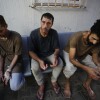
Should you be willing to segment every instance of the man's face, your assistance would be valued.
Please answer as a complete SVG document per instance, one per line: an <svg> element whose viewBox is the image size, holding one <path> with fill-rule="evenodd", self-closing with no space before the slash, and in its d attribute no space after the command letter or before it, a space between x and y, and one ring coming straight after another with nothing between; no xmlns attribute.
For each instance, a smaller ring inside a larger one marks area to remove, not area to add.
<svg viewBox="0 0 100 100"><path fill-rule="evenodd" d="M100 39L99 38L96 34L90 33L92 34L89 34L88 38L87 36L87 44L91 46L91 45L95 45L95 44L99 43Z"/></svg>
<svg viewBox="0 0 100 100"><path fill-rule="evenodd" d="M52 26L53 22L52 24L52 18L51 20L45 17L43 17L41 21L41 29L43 33L48 33L48 32Z"/></svg>
<svg viewBox="0 0 100 100"><path fill-rule="evenodd" d="M6 35L7 27L4 27L0 26L0 37L5 37Z"/></svg>

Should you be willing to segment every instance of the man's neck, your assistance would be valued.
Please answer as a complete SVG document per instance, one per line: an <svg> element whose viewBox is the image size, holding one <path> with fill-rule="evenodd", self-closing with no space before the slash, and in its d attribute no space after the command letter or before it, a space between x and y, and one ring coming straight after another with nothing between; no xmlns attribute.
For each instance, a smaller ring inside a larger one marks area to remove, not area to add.
<svg viewBox="0 0 100 100"><path fill-rule="evenodd" d="M84 44L87 45L87 39L89 34L86 32L83 33L83 38L82 39Z"/></svg>

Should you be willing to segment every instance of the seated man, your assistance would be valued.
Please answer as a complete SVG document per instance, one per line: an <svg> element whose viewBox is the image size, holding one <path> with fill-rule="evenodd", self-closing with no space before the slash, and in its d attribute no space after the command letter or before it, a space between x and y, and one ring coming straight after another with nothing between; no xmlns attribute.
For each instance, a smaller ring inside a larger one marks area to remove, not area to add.
<svg viewBox="0 0 100 100"><path fill-rule="evenodd" d="M31 69L34 76L39 86L39 88L37 94L38 99L43 99L45 85L44 87L44 79L42 71L47 69L49 67L53 68L51 80L53 87L55 92L58 93L60 88L59 87L57 83L57 79L62 69L63 64L61 59L59 57L59 44L58 35L56 30L52 29L51 28L53 24L54 18L52 14L48 13L44 13L41 18L41 27L31 32L30 37L30 43L29 41L30 45L29 54L31 57L32 58L31 63Z"/></svg>
<svg viewBox="0 0 100 100"><path fill-rule="evenodd" d="M16 91L20 89L24 83L25 81L22 71L22 63L21 59L22 61L21 57L22 45L21 37L17 32L11 31L7 29L7 25L5 20L3 16L1 14L0 17L0 78L4 83L6 86L8 82L10 79L10 86L11 90Z"/></svg>
<svg viewBox="0 0 100 100"><path fill-rule="evenodd" d="M84 87L87 91L89 95L92 99L95 98L95 94L92 89L91 90L90 84L92 80L93 79L97 80L100 79L100 67L99 69L100 65L100 62L98 60L98 54L100 50L99 48L100 38L100 20L96 20L98 21L91 27L90 31L78 32L72 35L68 42L68 43L65 48L63 54L64 52L64 57L66 64L66 65L63 71L67 79L64 94L65 92L66 97L70 98L71 94L70 87L70 77L73 75L77 68L78 67L82 69L87 72L88 76L84 83L83 84Z"/></svg>

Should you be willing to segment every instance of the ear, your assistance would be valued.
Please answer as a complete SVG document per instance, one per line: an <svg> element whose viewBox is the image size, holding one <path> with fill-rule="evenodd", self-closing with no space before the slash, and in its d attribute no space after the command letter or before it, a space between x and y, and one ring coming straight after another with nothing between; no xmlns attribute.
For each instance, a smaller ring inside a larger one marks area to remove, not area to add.
<svg viewBox="0 0 100 100"><path fill-rule="evenodd" d="M91 31L88 31L87 34L90 35L91 33Z"/></svg>

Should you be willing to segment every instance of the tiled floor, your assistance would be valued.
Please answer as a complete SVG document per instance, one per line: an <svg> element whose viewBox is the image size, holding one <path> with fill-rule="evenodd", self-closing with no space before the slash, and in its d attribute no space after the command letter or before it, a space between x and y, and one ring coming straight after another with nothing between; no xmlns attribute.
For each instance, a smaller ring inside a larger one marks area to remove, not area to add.
<svg viewBox="0 0 100 100"><path fill-rule="evenodd" d="M38 88L38 85L37 85L33 76L29 77L28 78L27 76L26 81L24 85L19 91L15 92L12 91L8 88L10 87L6 87L0 86L0 100L37 100L36 96L36 92ZM81 76L84 75L83 72L78 72L80 73L76 73L71 79L72 95L71 99L69 100L90 100L88 96L86 91L85 90L82 86L82 80L85 79ZM51 83L50 82L50 75L52 74L48 74L44 75L46 76L46 87L45 92L46 90L44 100L68 100L70 99L66 99L63 92L66 78L65 78L63 74L61 74L58 81L61 87L61 91L59 95L56 95L53 90L52 87ZM99 97L100 99L100 81L94 81L93 84L93 86L92 86L96 94L96 98L97 96L96 100L100 100Z"/></svg>

